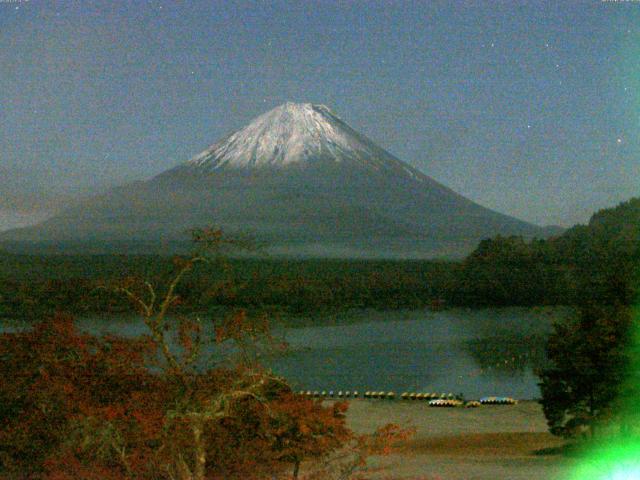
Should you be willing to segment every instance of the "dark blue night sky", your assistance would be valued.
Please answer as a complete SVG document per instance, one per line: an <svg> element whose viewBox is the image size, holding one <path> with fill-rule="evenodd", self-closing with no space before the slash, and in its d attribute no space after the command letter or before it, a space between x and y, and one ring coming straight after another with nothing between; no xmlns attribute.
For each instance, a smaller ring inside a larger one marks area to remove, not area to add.
<svg viewBox="0 0 640 480"><path fill-rule="evenodd" d="M71 189L150 177L194 155L259 114L286 101L322 103L387 150L460 193L484 205L538 224L584 222L591 212L640 194L640 1L482 2L367 2L95 1L60 2L0 0L0 166L23 169L25 175L50 176L53 187Z"/></svg>

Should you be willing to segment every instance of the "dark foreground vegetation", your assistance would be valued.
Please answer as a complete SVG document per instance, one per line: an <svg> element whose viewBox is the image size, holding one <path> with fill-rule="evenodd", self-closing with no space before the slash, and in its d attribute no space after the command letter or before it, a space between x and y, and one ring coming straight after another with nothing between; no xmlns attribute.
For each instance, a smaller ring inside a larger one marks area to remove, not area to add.
<svg viewBox="0 0 640 480"><path fill-rule="evenodd" d="M130 303L146 325L146 333L138 338L126 339L114 336L95 337L76 330L72 317L60 313L24 332L0 334L0 477L22 479L125 479L174 480L299 478L302 466L305 478L361 478L368 455L388 453L395 443L411 433L390 424L368 435L355 435L345 424L346 403L338 402L329 405L293 393L285 380L260 366L257 358L266 351L275 354L283 347L269 334L269 324L263 317L253 318L241 309L223 318L210 318L214 334L208 339L202 320L168 315L181 298L177 293L182 282L202 264L218 263L203 250L174 262L175 271L166 284L158 285L145 280L126 279L108 288ZM226 241L219 231L205 231L199 238L208 251ZM232 346L222 358L206 361L203 345L212 343L221 349L228 344Z"/></svg>
<svg viewBox="0 0 640 480"><path fill-rule="evenodd" d="M598 432L609 435L616 431L624 440L640 435L640 313L638 307L640 280L640 199L634 199L615 208L598 212L592 218L588 226L576 227L552 243L571 254L576 285L574 303L576 315L556 324L547 344L547 355L550 365L540 372L543 409L552 433L567 437L585 437L598 440Z"/></svg>
<svg viewBox="0 0 640 480"><path fill-rule="evenodd" d="M297 478L304 462L304 478L363 478L367 456L385 454L411 433L389 424L368 435L355 435L345 424L346 401L329 405L293 394L285 381L254 364L234 359L199 372L191 369L189 360L198 350L196 325L161 325L173 331L181 328L182 355L170 356L163 353L165 339L152 333L136 339L90 336L77 331L70 317L59 316L35 326L31 332L0 335L0 479L92 480L121 479L175 480ZM220 325L216 335L217 343L236 342L248 346L257 344L256 327L241 314Z"/></svg>

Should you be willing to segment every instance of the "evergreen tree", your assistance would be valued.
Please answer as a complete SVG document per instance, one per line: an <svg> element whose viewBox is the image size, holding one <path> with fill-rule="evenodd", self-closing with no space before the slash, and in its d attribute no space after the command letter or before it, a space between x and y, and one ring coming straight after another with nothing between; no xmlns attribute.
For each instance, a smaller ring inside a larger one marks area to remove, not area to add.
<svg viewBox="0 0 640 480"><path fill-rule="evenodd" d="M613 420L620 420L620 401L631 393L629 389L632 362L630 349L632 336L630 332L631 317L629 308L620 305L608 306L590 304L583 307L574 318L557 323L549 339L547 350L550 366L540 372L542 397L541 402L550 430L554 434L569 437L580 433L593 435L598 424Z"/></svg>

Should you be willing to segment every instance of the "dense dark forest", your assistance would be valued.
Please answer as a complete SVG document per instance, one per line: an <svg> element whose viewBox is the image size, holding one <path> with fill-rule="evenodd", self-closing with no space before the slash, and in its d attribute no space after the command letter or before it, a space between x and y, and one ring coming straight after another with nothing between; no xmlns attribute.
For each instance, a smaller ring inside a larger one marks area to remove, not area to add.
<svg viewBox="0 0 640 480"><path fill-rule="evenodd" d="M637 307L640 258L640 200L634 199L615 208L596 213L587 226L575 227L551 243L571 267L571 277L577 288L574 301L574 315L555 325L547 344L548 366L540 371L541 404L551 433L567 437L588 437L595 441L604 429L619 428L619 437L616 441L624 443L638 434L638 379L640 360Z"/></svg>
<svg viewBox="0 0 640 480"><path fill-rule="evenodd" d="M401 261L320 259L290 260L261 256L203 265L181 284L178 292L183 304L177 308L203 311L219 307L268 308L299 315L309 315L331 309L360 308L390 309L423 307L569 305L581 303L587 298L604 302L619 301L628 305L634 299L637 274L633 268L640 256L640 199L633 199L616 207L596 212L587 225L574 226L559 237L528 242L519 237L499 237L482 241L474 252L461 262L410 260ZM23 320L60 310L77 314L127 312L132 307L122 297L102 288L125 277L161 283L176 270L176 259L169 256L81 255L62 255L40 256L3 253L0 257L0 316Z"/></svg>

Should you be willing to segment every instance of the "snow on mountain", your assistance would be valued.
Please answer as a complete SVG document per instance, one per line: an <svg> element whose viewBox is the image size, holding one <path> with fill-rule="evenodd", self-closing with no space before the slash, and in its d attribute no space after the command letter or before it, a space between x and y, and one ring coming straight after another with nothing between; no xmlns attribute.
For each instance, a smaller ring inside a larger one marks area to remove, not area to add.
<svg viewBox="0 0 640 480"><path fill-rule="evenodd" d="M352 128L323 105L286 103L256 118L245 127L224 138L197 156L146 181L135 182L83 200L35 226L0 233L0 240L98 245L147 245L154 242L185 242L192 227L216 225L230 232L249 232L270 245L270 251L294 256L421 257L461 255L470 252L481 239L501 235L543 236L544 231L538 227L485 208L467 199L395 157Z"/></svg>
<svg viewBox="0 0 640 480"><path fill-rule="evenodd" d="M337 116L326 106L307 103L300 104L288 102L256 118L248 125L221 140L190 160L187 165L208 170L227 168L244 169L266 167L279 168L299 164L308 164L328 161L336 163L347 162L357 166L378 170L389 169L408 175L415 179L423 180L424 175L382 149L367 138L354 130Z"/></svg>
<svg viewBox="0 0 640 480"><path fill-rule="evenodd" d="M49 214L44 212L26 213L19 212L8 210L0 209L0 232L2 231L34 225L38 224L50 216Z"/></svg>

